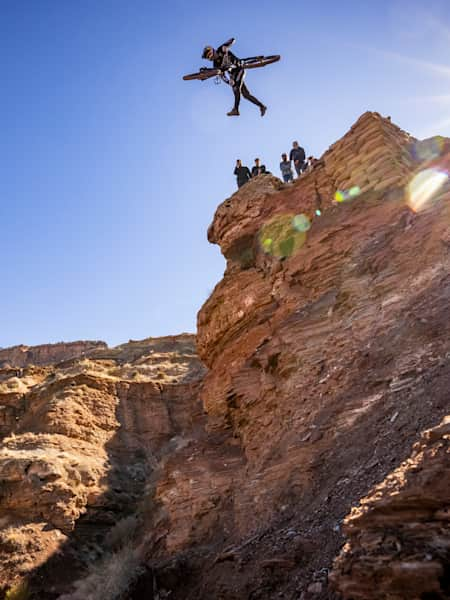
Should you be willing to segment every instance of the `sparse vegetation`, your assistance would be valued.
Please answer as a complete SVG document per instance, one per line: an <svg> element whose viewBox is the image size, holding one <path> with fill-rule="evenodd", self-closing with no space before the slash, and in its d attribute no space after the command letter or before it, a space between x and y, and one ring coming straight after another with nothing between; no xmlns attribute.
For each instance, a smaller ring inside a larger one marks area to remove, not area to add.
<svg viewBox="0 0 450 600"><path fill-rule="evenodd" d="M5 596L5 600L27 600L30 596L30 592L28 584L25 580L15 585L7 591Z"/></svg>
<svg viewBox="0 0 450 600"><path fill-rule="evenodd" d="M92 565L86 577L75 583L75 591L70 594L64 594L59 600L109 600L124 600L129 589L143 571L136 552L130 545L127 545L117 552L107 555L102 559Z"/></svg>
<svg viewBox="0 0 450 600"><path fill-rule="evenodd" d="M0 548L1 548L9 552L15 552L24 553L26 550L29 542L29 538L26 534L21 528L12 527L8 527L0 532Z"/></svg>
<svg viewBox="0 0 450 600"><path fill-rule="evenodd" d="M116 551L131 543L135 536L139 521L136 515L130 515L118 521L112 529L108 533L105 538L105 546L111 550Z"/></svg>

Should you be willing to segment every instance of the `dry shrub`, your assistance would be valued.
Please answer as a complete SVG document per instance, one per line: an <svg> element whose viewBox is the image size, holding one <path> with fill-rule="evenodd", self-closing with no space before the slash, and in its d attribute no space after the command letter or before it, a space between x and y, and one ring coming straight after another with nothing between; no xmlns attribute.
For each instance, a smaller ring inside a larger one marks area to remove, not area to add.
<svg viewBox="0 0 450 600"><path fill-rule="evenodd" d="M25 533L22 528L16 528L11 526L6 528L2 531L0 531L0 548L5 551L12 552L25 553L25 552L30 541L30 536Z"/></svg>
<svg viewBox="0 0 450 600"><path fill-rule="evenodd" d="M5 596L5 600L27 600L30 596L30 592L28 584L25 581L15 585L7 591Z"/></svg>
<svg viewBox="0 0 450 600"><path fill-rule="evenodd" d="M59 600L124 600L128 591L132 585L143 572L145 570L141 567L137 554L129 544L117 552L106 556L91 566L87 575L85 578L75 583L75 590L73 593L60 596Z"/></svg>
<svg viewBox="0 0 450 600"><path fill-rule="evenodd" d="M105 544L108 549L116 551L121 548L131 543L135 536L139 522L137 517L134 515L130 515L118 521L112 529L108 533L105 538Z"/></svg>

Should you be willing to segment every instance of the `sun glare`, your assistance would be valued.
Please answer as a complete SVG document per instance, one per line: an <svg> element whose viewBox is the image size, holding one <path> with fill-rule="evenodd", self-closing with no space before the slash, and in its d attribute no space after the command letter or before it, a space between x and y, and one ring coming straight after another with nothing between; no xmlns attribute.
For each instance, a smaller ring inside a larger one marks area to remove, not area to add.
<svg viewBox="0 0 450 600"><path fill-rule="evenodd" d="M427 207L431 201L435 198L437 193L448 179L449 178L448 173L439 170L435 168L430 168L422 171L415 175L408 186L407 195L407 202L410 208L415 212L419 212Z"/></svg>

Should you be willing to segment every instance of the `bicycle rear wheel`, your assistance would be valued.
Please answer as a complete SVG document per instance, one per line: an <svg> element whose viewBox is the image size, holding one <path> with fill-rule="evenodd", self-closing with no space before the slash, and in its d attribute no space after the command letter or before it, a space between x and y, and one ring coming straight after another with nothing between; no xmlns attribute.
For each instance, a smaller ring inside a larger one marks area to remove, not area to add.
<svg viewBox="0 0 450 600"><path fill-rule="evenodd" d="M220 75L221 71L220 69L208 68L206 68L196 73L190 74L183 76L183 80L204 80Z"/></svg>
<svg viewBox="0 0 450 600"><path fill-rule="evenodd" d="M262 67L276 62L280 60L281 56L279 55L271 55L269 56L264 56L247 58L242 60L243 68L248 69Z"/></svg>

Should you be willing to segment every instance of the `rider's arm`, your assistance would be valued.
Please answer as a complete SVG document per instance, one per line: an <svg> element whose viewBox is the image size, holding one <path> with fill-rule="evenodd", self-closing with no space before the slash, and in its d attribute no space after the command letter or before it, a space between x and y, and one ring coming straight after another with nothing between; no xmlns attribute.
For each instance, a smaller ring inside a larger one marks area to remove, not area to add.
<svg viewBox="0 0 450 600"><path fill-rule="evenodd" d="M218 51L224 54L228 53L230 47L234 44L235 40L235 38L231 38L225 42L221 45L219 46Z"/></svg>
<svg viewBox="0 0 450 600"><path fill-rule="evenodd" d="M235 38L231 38L228 40L219 47L222 48L225 50L226 50L232 46L235 42L236 41Z"/></svg>

